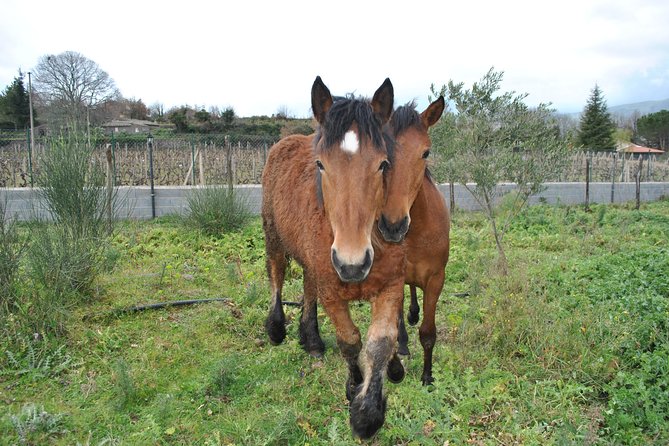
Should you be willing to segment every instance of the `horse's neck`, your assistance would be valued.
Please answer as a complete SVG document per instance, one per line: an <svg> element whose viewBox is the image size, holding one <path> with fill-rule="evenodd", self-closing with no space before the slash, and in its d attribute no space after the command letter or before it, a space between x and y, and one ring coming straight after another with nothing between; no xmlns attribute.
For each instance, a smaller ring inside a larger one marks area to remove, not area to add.
<svg viewBox="0 0 669 446"><path fill-rule="evenodd" d="M438 188L428 177L424 177L420 188L410 211L411 221L411 227L418 231L422 228L436 225L442 224L434 220L448 219L448 210L444 198Z"/></svg>

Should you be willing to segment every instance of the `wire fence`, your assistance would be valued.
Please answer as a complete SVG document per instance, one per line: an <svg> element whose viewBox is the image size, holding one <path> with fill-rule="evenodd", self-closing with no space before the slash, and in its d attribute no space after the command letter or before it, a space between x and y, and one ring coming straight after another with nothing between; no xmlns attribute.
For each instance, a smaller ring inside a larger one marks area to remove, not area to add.
<svg viewBox="0 0 669 446"><path fill-rule="evenodd" d="M111 150L114 182L116 186L149 185L151 172L156 186L227 184L259 184L269 148L274 144L274 140L259 136L235 137L224 135L182 135L166 138L154 137L150 145L146 135L133 137L118 138L107 136L96 140L93 151L95 160L104 164L107 152ZM11 138L0 133L0 187L28 187L36 183L40 175L40 163L47 148L46 138L37 138L32 152L26 137L20 138L14 132Z"/></svg>
<svg viewBox="0 0 669 446"><path fill-rule="evenodd" d="M156 186L235 184L257 184L261 182L261 177L268 150L277 141L259 136L235 137L223 135L180 135L169 137L154 137L150 148L146 133L117 137L113 135L97 138L94 144L94 155L97 161L104 164L107 152L111 150L114 185L119 186L149 185L151 172ZM655 181L669 182L669 157L649 154L638 154L587 152L578 151L571 154L565 171L556 173L547 181L566 182L635 182L639 173L641 182ZM0 132L0 187L29 187L35 184L40 174L40 164L47 146L47 139L36 138L34 150L30 150L29 136L27 132Z"/></svg>
<svg viewBox="0 0 669 446"><path fill-rule="evenodd" d="M640 174L640 182L665 182L669 181L669 158L665 155L659 157L654 154L639 153L597 152L584 152L580 151L571 155L565 172L550 180L554 181L575 182L583 182L587 181L596 182L636 182L636 176Z"/></svg>

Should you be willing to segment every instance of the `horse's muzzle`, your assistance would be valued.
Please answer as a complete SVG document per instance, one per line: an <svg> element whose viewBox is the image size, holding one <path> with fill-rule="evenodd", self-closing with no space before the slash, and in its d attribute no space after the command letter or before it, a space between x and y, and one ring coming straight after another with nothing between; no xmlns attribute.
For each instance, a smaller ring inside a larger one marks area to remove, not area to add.
<svg viewBox="0 0 669 446"><path fill-rule="evenodd" d="M339 277L343 282L350 283L362 282L367 276L371 268L373 261L373 250L370 248L367 249L362 263L357 264L345 263L341 261L337 254L336 248L331 250L331 261Z"/></svg>
<svg viewBox="0 0 669 446"><path fill-rule="evenodd" d="M398 243L402 241L408 231L410 222L408 215L396 222L392 223L387 220L384 214L381 214L378 223L378 228L386 242Z"/></svg>

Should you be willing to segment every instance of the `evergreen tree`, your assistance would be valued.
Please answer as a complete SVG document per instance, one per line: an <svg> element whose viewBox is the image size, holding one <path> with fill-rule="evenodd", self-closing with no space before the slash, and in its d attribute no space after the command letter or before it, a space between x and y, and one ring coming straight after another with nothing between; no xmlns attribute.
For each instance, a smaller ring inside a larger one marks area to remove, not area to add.
<svg viewBox="0 0 669 446"><path fill-rule="evenodd" d="M637 130L636 139L642 144L648 145L650 147L658 147L663 150L666 150L669 146L669 110L661 110L661 111L643 116L637 120Z"/></svg>
<svg viewBox="0 0 669 446"><path fill-rule="evenodd" d="M592 91L580 120L580 126L578 136L578 143L588 150L594 150L598 151L607 150L615 150L615 144L613 136L615 129L615 125L610 115L607 110L607 106L602 92L597 83Z"/></svg>
<svg viewBox="0 0 669 446"><path fill-rule="evenodd" d="M29 98L23 82L23 75L19 70L19 75L14 80L5 90L0 98L0 121L9 125L13 126L15 130L27 128L30 124L29 103Z"/></svg>

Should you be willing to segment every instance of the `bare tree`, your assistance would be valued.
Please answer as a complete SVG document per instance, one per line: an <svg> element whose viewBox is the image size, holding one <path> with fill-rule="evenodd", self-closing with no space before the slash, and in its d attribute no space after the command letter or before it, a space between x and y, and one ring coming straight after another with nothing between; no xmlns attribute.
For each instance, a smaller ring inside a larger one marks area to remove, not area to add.
<svg viewBox="0 0 669 446"><path fill-rule="evenodd" d="M165 115L164 105L160 102L156 102L149 107L149 117L154 120L157 121L164 121Z"/></svg>
<svg viewBox="0 0 669 446"><path fill-rule="evenodd" d="M85 122L90 126L90 113L91 109L108 100L121 96L110 76L95 63L78 52L67 51L57 55L48 55L42 56L34 70L35 76L34 85L44 106L48 109L52 121L57 124L63 124L79 126Z"/></svg>
<svg viewBox="0 0 669 446"><path fill-rule="evenodd" d="M275 118L280 119L290 119L294 118L294 115L290 109L285 105L282 105L277 108L276 114L275 112L274 116Z"/></svg>

